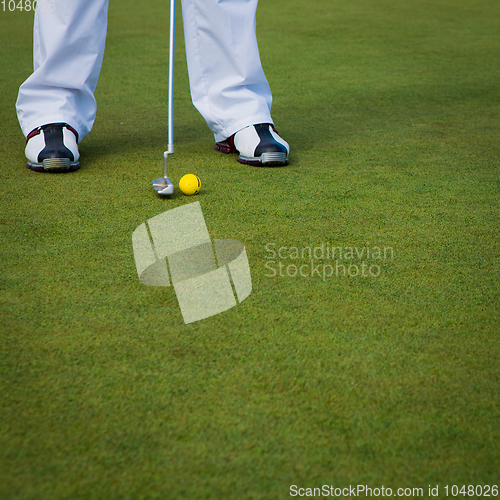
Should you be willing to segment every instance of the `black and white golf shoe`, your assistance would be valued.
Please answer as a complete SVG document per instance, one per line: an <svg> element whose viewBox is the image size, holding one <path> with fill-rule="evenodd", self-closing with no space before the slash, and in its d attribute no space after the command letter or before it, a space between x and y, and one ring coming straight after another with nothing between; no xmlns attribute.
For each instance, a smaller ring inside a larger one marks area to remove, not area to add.
<svg viewBox="0 0 500 500"><path fill-rule="evenodd" d="M239 131L225 141L216 144L215 150L228 154L233 153L239 153L238 162L249 165L256 166L283 166L289 163L289 144L281 138L272 124L257 124L245 128Z"/></svg>
<svg viewBox="0 0 500 500"><path fill-rule="evenodd" d="M77 131L66 123L52 123L34 129L27 137L25 153L28 160L27 168L37 171L56 172L63 172L77 170L80 166L79 161L78 140L78 135Z"/></svg>

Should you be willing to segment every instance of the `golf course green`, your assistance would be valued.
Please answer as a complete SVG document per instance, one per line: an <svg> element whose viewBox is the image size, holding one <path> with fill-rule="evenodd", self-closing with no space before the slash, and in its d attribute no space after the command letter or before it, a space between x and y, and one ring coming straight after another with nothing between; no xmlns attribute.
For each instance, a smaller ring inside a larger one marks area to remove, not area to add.
<svg viewBox="0 0 500 500"><path fill-rule="evenodd" d="M491 0L309 0L262 0L256 16L261 61L273 93L273 116L278 133L290 144L290 165L280 168L257 168L239 164L235 156L215 152L213 135L190 101L181 12L178 5L174 109L174 154L169 157L169 175L177 189L171 197L158 197L150 181L163 175L163 151L167 148L168 1L111 1L106 50L96 94L98 109L94 129L80 142L81 170L65 174L36 173L25 168L25 141L14 110L19 86L32 72L33 12L0 10L0 237L1 241L0 346L0 500L277 499L346 495L352 487L363 497L376 497L365 489L390 488L394 497L469 498L498 497L500 458L500 2ZM211 239L236 239L246 246L253 292L235 308L185 325L174 288L146 286L139 281L132 244L133 230L154 216L199 201ZM177 185L185 173L201 178L201 192L195 196L183 196Z"/></svg>

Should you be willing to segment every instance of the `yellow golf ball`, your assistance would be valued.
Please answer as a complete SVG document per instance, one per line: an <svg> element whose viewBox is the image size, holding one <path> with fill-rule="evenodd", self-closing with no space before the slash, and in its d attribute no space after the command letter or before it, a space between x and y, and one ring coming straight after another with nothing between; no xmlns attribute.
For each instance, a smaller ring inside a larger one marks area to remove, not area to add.
<svg viewBox="0 0 500 500"><path fill-rule="evenodd" d="M183 176L180 180L179 185L180 190L186 195L193 195L197 194L200 190L201 186L201 182L198 176L192 174L188 174Z"/></svg>

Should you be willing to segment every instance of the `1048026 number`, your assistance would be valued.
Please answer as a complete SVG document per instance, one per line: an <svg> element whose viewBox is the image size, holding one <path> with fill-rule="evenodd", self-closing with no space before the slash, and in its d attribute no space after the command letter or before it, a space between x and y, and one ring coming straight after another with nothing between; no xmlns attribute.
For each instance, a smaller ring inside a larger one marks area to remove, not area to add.
<svg viewBox="0 0 500 500"><path fill-rule="evenodd" d="M447 496L451 495L455 497L460 496L487 497L497 497L499 493L498 485L492 485L494 486L486 485L483 486L479 485L476 486L472 485L465 486L465 485L460 486L454 485L450 486L446 485L444 488Z"/></svg>
<svg viewBox="0 0 500 500"><path fill-rule="evenodd" d="M17 10L22 11L55 11L56 7L55 0L2 0L1 2L4 12L7 11L13 12Z"/></svg>

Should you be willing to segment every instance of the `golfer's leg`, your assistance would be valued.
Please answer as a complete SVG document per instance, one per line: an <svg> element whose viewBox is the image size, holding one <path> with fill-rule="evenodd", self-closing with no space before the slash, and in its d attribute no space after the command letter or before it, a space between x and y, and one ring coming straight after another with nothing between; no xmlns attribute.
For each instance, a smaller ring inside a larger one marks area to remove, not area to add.
<svg viewBox="0 0 500 500"><path fill-rule="evenodd" d="M203 116L214 133L216 141L222 141L244 127L259 123L273 123L270 114L272 98L270 89L261 65L256 36L256 11L258 0L234 0L221 2L216 0L182 0L186 50L192 100L195 106Z"/></svg>
<svg viewBox="0 0 500 500"><path fill-rule="evenodd" d="M26 136L35 128L49 123L66 122L78 131L80 139L90 131L94 123L96 112L96 103L94 95L102 63L106 36L108 0L57 0L53 12L47 8L43 11L41 1L35 15L34 30L34 73L21 85L16 106L19 120L23 132Z"/></svg>

